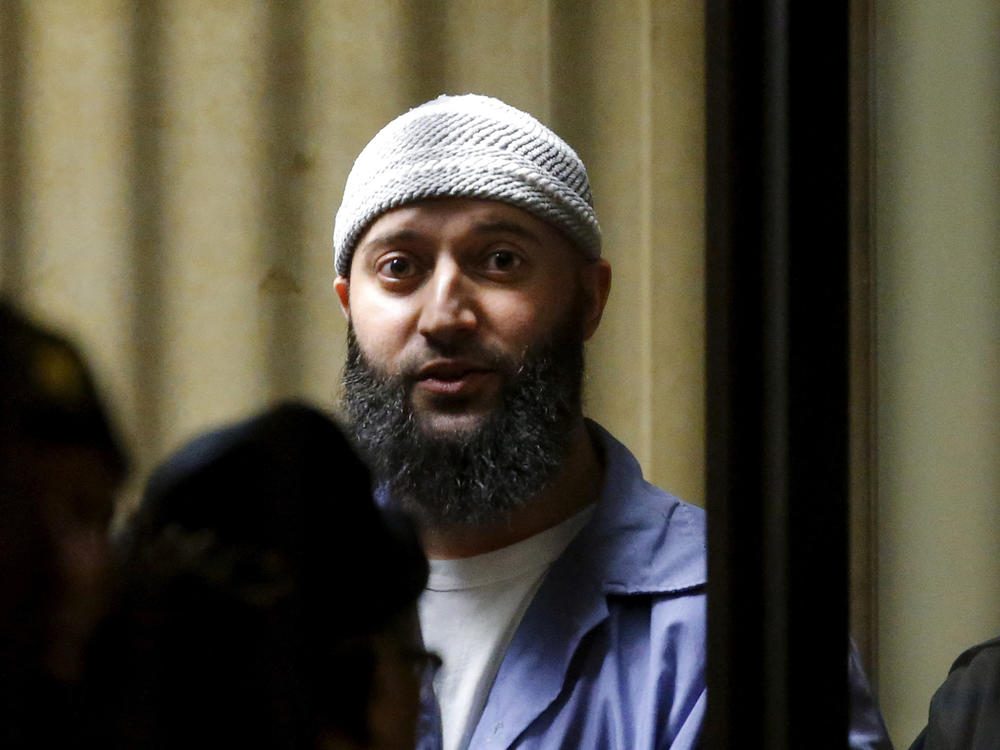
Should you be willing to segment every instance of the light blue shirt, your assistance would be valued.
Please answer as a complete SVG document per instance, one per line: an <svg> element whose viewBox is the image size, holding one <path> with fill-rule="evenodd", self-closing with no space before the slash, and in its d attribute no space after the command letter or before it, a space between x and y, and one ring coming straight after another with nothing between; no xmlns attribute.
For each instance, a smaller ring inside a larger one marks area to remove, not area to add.
<svg viewBox="0 0 1000 750"><path fill-rule="evenodd" d="M592 518L551 568L510 643L468 748L475 749L559 750L563 748L641 750L695 750L706 708L706 527L705 512L645 482L638 463L626 447L593 422L588 425L605 453L605 486ZM420 750L441 748L432 694L422 718ZM882 747L868 742L867 729L851 739L851 748Z"/></svg>

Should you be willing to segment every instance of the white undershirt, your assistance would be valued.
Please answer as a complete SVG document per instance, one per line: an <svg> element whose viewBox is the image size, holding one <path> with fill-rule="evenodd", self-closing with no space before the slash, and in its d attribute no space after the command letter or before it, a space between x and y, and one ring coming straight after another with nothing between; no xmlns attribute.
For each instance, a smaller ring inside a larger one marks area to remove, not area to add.
<svg viewBox="0 0 1000 750"><path fill-rule="evenodd" d="M525 540L492 552L468 558L431 560L428 585L419 602L420 620L426 647L442 656L443 666L434 682L442 716L443 750L464 750L472 736L506 649L520 621L549 568L588 521L593 512L592 505L560 524Z"/></svg>

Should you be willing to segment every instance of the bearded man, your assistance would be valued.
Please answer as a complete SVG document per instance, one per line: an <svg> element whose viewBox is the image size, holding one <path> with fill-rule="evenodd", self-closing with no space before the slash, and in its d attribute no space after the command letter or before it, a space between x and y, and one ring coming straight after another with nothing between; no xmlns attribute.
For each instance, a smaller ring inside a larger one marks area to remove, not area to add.
<svg viewBox="0 0 1000 750"><path fill-rule="evenodd" d="M432 571L419 607L425 642L445 660L434 684L442 725L430 722L420 747L469 748L691 748L696 744L705 708L705 525L702 511L644 482L637 462L623 445L582 414L583 347L600 323L611 280L584 163L563 140L532 117L490 97L440 97L401 116L380 131L359 156L348 179L334 232L338 295L350 325L343 397L361 448L375 471L383 501L409 510L417 520Z"/></svg>
<svg viewBox="0 0 1000 750"><path fill-rule="evenodd" d="M442 725L429 721L420 747L469 748L607 748L688 750L696 745L705 711L705 519L702 511L645 482L637 461L621 443L582 414L583 346L599 325L610 286L610 266L601 257L601 236L584 163L562 139L531 116L487 96L440 97L399 117L379 132L360 154L348 178L334 233L338 295L349 323L348 357L344 373L345 405L361 447L378 478L383 502L408 509L417 520L432 572L419 608L425 642L444 657L434 686ZM849 656L851 723L846 745L856 749L892 747L855 653Z"/></svg>

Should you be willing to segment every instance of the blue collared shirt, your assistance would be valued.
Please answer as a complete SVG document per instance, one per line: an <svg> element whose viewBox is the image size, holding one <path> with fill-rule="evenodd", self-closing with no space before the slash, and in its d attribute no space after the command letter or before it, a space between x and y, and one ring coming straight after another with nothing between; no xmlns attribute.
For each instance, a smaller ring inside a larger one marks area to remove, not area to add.
<svg viewBox="0 0 1000 750"><path fill-rule="evenodd" d="M606 464L604 488L592 518L551 568L508 646L469 748L602 748L687 750L694 747L705 710L705 600L706 560L704 512L644 482L638 463L627 449L599 426L589 424L603 449ZM441 747L432 719L427 722L420 748Z"/></svg>
<svg viewBox="0 0 1000 750"><path fill-rule="evenodd" d="M601 496L591 520L552 566L509 645L468 748L481 749L559 750L563 748L641 750L692 750L696 747L706 708L706 529L705 512L644 481L637 459L623 445L595 423L587 423L605 454L605 478ZM423 750L440 749L440 730L432 694L428 694L419 747ZM851 748L870 748L868 732L851 732ZM852 685L864 676L851 668Z"/></svg>

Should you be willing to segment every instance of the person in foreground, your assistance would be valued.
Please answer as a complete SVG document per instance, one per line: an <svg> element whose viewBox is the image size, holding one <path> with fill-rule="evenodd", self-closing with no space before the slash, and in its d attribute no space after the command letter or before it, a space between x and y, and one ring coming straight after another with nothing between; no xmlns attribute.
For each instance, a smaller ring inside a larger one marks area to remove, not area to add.
<svg viewBox="0 0 1000 750"><path fill-rule="evenodd" d="M348 322L348 353L343 375L344 403L360 447L375 471L381 502L414 513L430 563L430 580L419 605L426 644L444 657L435 685L441 728L428 721L421 748L602 748L686 750L697 746L706 706L706 544L704 512L645 482L636 459L616 438L582 414L583 345L597 331L610 289L611 267L601 256L601 236L585 166L570 146L536 119L494 98L471 95L438 97L394 119L364 148L351 170L334 226L336 291ZM868 747L867 730L852 731L852 747Z"/></svg>
<svg viewBox="0 0 1000 750"><path fill-rule="evenodd" d="M954 662L945 681L934 694L929 708L927 725L911 746L910 750L994 750L1000 746L1000 638L995 638L965 650Z"/></svg>
<svg viewBox="0 0 1000 750"><path fill-rule="evenodd" d="M427 566L412 528L402 518L380 512L373 503L369 474L332 421L311 407L290 403L194 440L157 469L122 541L122 575L114 611L104 629L97 651L108 748L234 747L291 748L306 750L412 750L420 706L421 668L429 662L419 637L415 604L426 580Z"/></svg>
<svg viewBox="0 0 1000 750"><path fill-rule="evenodd" d="M0 298L0 748L54 747L78 744L88 725L87 653L93 633L105 610L109 549L107 533L119 485L126 476L128 459L104 399L100 395L92 372L79 348L63 335L41 326Z"/></svg>

